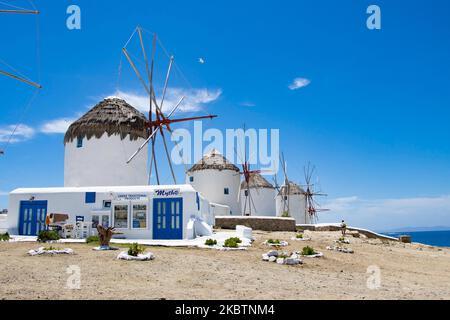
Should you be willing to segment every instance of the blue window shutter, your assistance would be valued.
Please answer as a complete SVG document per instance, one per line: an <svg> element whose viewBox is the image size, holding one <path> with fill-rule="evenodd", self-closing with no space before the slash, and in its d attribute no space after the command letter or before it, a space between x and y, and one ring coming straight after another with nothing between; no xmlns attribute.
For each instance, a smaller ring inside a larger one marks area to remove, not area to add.
<svg viewBox="0 0 450 320"><path fill-rule="evenodd" d="M96 193L94 192L86 192L85 195L85 203L95 203L96 201Z"/></svg>
<svg viewBox="0 0 450 320"><path fill-rule="evenodd" d="M77 148L81 148L83 145L83 138L82 136L78 136L77 139Z"/></svg>
<svg viewBox="0 0 450 320"><path fill-rule="evenodd" d="M196 194L196 198L197 206L198 210L200 210L200 201L198 191Z"/></svg>

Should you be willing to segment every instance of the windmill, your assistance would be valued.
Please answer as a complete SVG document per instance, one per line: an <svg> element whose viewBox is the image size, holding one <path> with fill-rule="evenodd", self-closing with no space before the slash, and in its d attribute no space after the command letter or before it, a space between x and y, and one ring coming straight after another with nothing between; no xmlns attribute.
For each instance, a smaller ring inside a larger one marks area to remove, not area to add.
<svg viewBox="0 0 450 320"><path fill-rule="evenodd" d="M156 33L150 33L138 25L122 49L122 52L135 73L148 96L149 109L146 127L148 130L148 137L145 141L130 157L126 163L130 163L136 155L151 142L151 155L149 175L149 183L154 164L156 179L158 185L160 184L160 180L155 148L155 144L158 134L161 136L170 170L174 183L177 183L168 149L164 131L168 131L171 136L172 132L171 125L175 123L218 117L215 115L211 115L173 119L172 116L185 99L183 95L173 107L169 114L165 115L162 110L166 97L171 72L174 65L174 56L170 54L169 62L165 76L164 85L162 91L161 97L158 102L156 95L154 82L155 80L155 56L156 46L158 39ZM145 63L146 76L142 76L132 58L131 53L127 50L128 45L137 32L138 35L142 57ZM144 32L149 33L152 37L152 45L150 61L149 61L144 41Z"/></svg>
<svg viewBox="0 0 450 320"><path fill-rule="evenodd" d="M281 195L281 202L283 207L282 211L283 215L286 214L290 217L290 201L289 197L290 193L290 182L288 178L287 171L287 165L284 158L284 153L282 153L279 158L282 165L283 172L284 176L284 181L282 186L281 187L278 183L276 173L274 176L274 184L277 191L277 195Z"/></svg>
<svg viewBox="0 0 450 320"><path fill-rule="evenodd" d="M320 196L327 196L327 194L323 193L319 190L318 192L314 190L315 185L311 181L313 175L315 170L315 166L313 166L308 162L307 166L304 167L304 175L306 184L304 193L306 206L305 211L305 222L308 217L311 220L317 220L317 212L328 211L330 210L321 208L318 202L313 197Z"/></svg>
<svg viewBox="0 0 450 320"><path fill-rule="evenodd" d="M11 73L7 71L0 69L0 75L2 75L13 79L29 85L38 89L40 89L43 87L39 84L29 79L25 76L20 74L17 70L8 64L4 61L0 59L2 63L14 71L16 73ZM39 11L35 7L31 1L30 2L34 9L32 10L15 6L3 2L0 4L9 8L5 9L0 8L0 14L27 14L38 15ZM8 145L19 126L19 124L17 124L11 134L5 145ZM4 156L6 147L4 149L0 149L0 156ZM31 102L34 99L36 92L30 100L29 105Z"/></svg>

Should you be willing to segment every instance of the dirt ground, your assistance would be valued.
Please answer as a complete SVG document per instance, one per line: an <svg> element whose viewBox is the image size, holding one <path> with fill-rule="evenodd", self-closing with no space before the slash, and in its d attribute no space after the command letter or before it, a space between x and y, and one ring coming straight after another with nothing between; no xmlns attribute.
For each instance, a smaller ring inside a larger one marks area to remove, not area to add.
<svg viewBox="0 0 450 320"><path fill-rule="evenodd" d="M356 253L351 254L325 250L340 236L338 232L308 232L304 235L312 237L311 241L291 241L292 232L254 232L256 240L247 251L219 251L210 249L151 247L147 249L156 255L156 260L144 262L115 260L118 251L97 252L92 250L93 246L85 244L57 244L52 246L73 248L75 255L45 256L28 256L26 251L40 247L37 243L10 243L0 242L0 299L200 299L450 299L450 248L440 248L417 244L403 244L372 239L350 238L351 244L346 246L352 248ZM288 251L301 250L306 244L325 254L323 258L303 258L304 265L291 266L261 261L261 254L270 249L261 243L269 238L289 241L289 246L282 249ZM67 268L72 265L79 266L81 275L81 289L67 289L68 276ZM380 269L380 288L369 289L367 283L373 276L366 271L370 265Z"/></svg>

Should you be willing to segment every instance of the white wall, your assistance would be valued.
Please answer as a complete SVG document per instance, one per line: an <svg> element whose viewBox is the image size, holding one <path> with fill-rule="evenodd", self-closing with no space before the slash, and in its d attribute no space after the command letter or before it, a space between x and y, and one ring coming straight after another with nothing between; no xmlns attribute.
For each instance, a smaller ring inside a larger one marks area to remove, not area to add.
<svg viewBox="0 0 450 320"><path fill-rule="evenodd" d="M92 137L91 139L83 138L83 146L77 149L77 138L70 142L66 143L65 147L64 170L64 187L83 186L109 186L144 185L148 184L148 154L147 149L143 149L129 164L126 163L127 159L132 155L145 140L141 138L131 141L128 136L122 141L119 135L113 135L108 137L106 133L99 139Z"/></svg>
<svg viewBox="0 0 450 320"><path fill-rule="evenodd" d="M250 188L250 191L254 206L251 207L251 212L252 216L276 216L276 202L275 197L276 193L274 188ZM241 207L241 211L244 215L250 213L249 205L251 205L251 201L247 201L247 205L244 213L245 200L246 201L245 191L243 188L241 191L241 201L240 199Z"/></svg>
<svg viewBox="0 0 450 320"><path fill-rule="evenodd" d="M239 195L240 175L238 172L231 170L217 170L207 169L205 170L200 170L192 172L188 172L186 176L186 183L192 185L196 191L200 192L203 196L211 202L224 205L229 206L231 211L232 215L241 215L241 211L239 203ZM229 195L224 194L224 188L229 188ZM194 181L190 182L189 176L194 176Z"/></svg>
<svg viewBox="0 0 450 320"><path fill-rule="evenodd" d="M296 224L309 224L310 222L309 216L306 212L306 201L304 195L289 195L289 206L290 216L296 220ZM283 212L283 205L282 196L278 195L276 197L276 216L282 216Z"/></svg>
<svg viewBox="0 0 450 320"><path fill-rule="evenodd" d="M7 220L7 215L5 214L0 214L0 233L6 233L8 229Z"/></svg>
<svg viewBox="0 0 450 320"><path fill-rule="evenodd" d="M99 192L97 188L71 188L67 192L66 188L54 188L61 191L48 192L48 190L53 188L43 188L41 192L37 189L32 189L29 193L23 188L20 193L12 192L9 197L8 226L8 230L10 234L18 234L20 201L25 200L29 200L31 196L36 200L48 200L47 213L64 213L69 215L69 223L75 223L76 216L85 216L84 221L91 221L91 210L99 210L103 208L103 200L111 200L113 204L117 199L117 194L147 194L148 201L136 200L131 203L146 203L148 208L147 215L147 229L131 229L131 218L129 214L130 227L126 229L119 229L127 239L153 239L153 201L155 189L172 189L180 187L182 191L180 195L183 199L183 238L187 237L186 230L187 223L192 216L202 218L200 211L197 204L196 193L190 186L178 185L180 186L149 186L127 187L121 191L121 187L111 187L112 192L107 192L103 190ZM96 202L87 204L85 201L85 191L96 192ZM114 222L111 215L110 223ZM73 189L81 189L78 191L73 191ZM119 204L125 201L118 201ZM208 218L206 213L203 214Z"/></svg>

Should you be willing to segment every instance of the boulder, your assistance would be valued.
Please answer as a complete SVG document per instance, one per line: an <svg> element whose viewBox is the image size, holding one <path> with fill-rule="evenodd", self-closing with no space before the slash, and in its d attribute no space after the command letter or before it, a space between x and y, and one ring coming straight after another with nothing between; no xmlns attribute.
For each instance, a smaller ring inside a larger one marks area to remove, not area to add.
<svg viewBox="0 0 450 320"><path fill-rule="evenodd" d="M277 259L278 258L274 256L270 256L268 261L271 262L275 262Z"/></svg>
<svg viewBox="0 0 450 320"><path fill-rule="evenodd" d="M267 254L262 254L262 260L265 261L269 261L269 257L270 258Z"/></svg>
<svg viewBox="0 0 450 320"><path fill-rule="evenodd" d="M301 264L302 262L301 260L297 258L292 258L292 257L290 258L286 258L285 260L285 264L290 265L294 265Z"/></svg>
<svg viewBox="0 0 450 320"><path fill-rule="evenodd" d="M267 254L269 257L274 256L274 257L278 257L278 251L274 250L270 250L272 251L267 252Z"/></svg>
<svg viewBox="0 0 450 320"><path fill-rule="evenodd" d="M284 264L285 263L285 259L283 258L277 258L276 261L277 264Z"/></svg>

